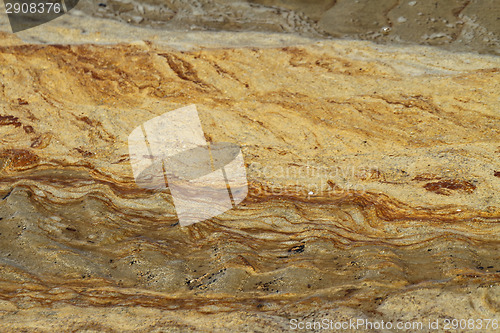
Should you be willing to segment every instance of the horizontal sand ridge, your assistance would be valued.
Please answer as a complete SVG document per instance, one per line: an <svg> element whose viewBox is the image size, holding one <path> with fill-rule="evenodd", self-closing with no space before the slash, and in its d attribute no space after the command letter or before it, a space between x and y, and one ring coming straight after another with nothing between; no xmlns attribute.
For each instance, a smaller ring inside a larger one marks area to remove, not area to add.
<svg viewBox="0 0 500 333"><path fill-rule="evenodd" d="M136 1L110 0L106 1L90 0L80 0L77 6L67 14L49 23L17 34L24 40L35 43L86 43L90 42L105 43L128 42L132 40L152 39L185 48L189 45L197 47L209 44L232 46L246 44L262 45L268 43L269 35L280 34L279 39L297 42L309 38L342 38L368 40L386 44L407 44L432 45L455 51L500 54L500 26L498 22L499 3L495 0L453 0L437 2L428 1L368 0L295 0L291 1L275 0L228 1L212 0L183 1L173 0L144 0ZM0 31L10 31L8 20L0 2Z"/></svg>

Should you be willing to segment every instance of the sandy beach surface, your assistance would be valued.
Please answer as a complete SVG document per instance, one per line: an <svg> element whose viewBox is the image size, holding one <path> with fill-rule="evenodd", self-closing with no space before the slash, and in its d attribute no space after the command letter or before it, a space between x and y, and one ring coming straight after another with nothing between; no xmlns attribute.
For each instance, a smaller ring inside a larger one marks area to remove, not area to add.
<svg viewBox="0 0 500 333"><path fill-rule="evenodd" d="M497 332L500 318L500 162L500 75L498 5L493 1L379 1L319 1L147 1L80 2L71 12L41 26L13 34L5 15L0 18L0 331L7 332L439 332ZM200 223L180 227L170 189L143 189L135 182L127 140L133 129L164 113L195 104L207 142L230 142L242 147L249 195L235 208Z"/></svg>

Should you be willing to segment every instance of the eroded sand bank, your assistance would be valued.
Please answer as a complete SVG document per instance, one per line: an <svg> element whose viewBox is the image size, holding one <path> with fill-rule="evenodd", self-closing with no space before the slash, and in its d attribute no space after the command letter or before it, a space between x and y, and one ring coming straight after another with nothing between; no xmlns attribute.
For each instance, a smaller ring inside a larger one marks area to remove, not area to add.
<svg viewBox="0 0 500 333"><path fill-rule="evenodd" d="M426 47L379 46L368 42L310 40L300 37L246 33L232 36L242 44L231 48L223 33L201 32L155 40L154 33L134 42L116 44L110 33L92 45L93 31L79 45L26 43L9 33L2 33L0 52L0 128L1 134L0 269L0 321L3 331L35 330L44 331L98 330L103 331L266 331L289 330L289 319L314 320L429 320L448 318L499 318L499 171L499 57L444 52ZM134 128L155 116L189 104L196 104L207 140L241 145L248 172L249 196L237 209L201 223L179 227L169 191L142 190L135 185L128 157L127 137ZM72 29L57 26L40 38L67 38Z"/></svg>

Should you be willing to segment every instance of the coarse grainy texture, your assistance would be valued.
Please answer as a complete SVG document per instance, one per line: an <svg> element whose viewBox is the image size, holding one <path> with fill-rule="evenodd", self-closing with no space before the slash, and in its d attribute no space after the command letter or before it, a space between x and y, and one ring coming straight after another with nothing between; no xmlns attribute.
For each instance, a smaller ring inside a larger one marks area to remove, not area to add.
<svg viewBox="0 0 500 333"><path fill-rule="evenodd" d="M0 40L0 321L1 332L117 331L121 332L252 331L274 332L288 330L291 317L306 320L365 318L373 320L432 320L452 317L499 319L500 180L498 176L500 147L500 61L498 57L450 53L426 47L382 47L368 42L325 41L275 47L200 48L183 51L150 41L117 44L45 45L25 43L4 32ZM127 138L132 130L154 116L195 103L208 141L238 143L242 148L248 172L249 195L239 207L207 221L187 227L179 227L169 191L142 190L135 185L128 157Z"/></svg>

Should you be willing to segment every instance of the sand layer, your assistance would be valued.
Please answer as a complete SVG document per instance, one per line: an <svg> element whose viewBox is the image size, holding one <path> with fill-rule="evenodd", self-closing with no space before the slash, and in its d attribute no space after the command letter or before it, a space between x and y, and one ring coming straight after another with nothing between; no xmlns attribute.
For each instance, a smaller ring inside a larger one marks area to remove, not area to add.
<svg viewBox="0 0 500 333"><path fill-rule="evenodd" d="M451 53L425 47L381 47L368 42L325 41L275 47L200 48L182 51L151 41L105 45L27 44L10 34L2 34L0 45L0 321L2 332L35 331L117 331L121 332L250 331L272 332L290 329L289 320L343 320L365 318L375 321L500 318L499 258L500 212L500 114L500 61L498 57ZM208 141L236 143L242 147L248 174L249 196L236 209L189 227L179 227L169 191L142 190L135 184L128 156L127 137L133 129L154 116L195 103Z"/></svg>
<svg viewBox="0 0 500 333"><path fill-rule="evenodd" d="M243 1L209 0L186 1L170 0L142 0L138 1L110 0L96 0L92 1L82 1L76 9L88 15L125 22L135 26L152 27L160 31L180 29L197 30L281 32L292 33L310 37L334 37L362 39L386 43L409 43L438 46L447 49L461 51L470 51L500 55L500 3L496 0L450 0L444 1L376 0L295 0L291 1L277 0L253 0Z"/></svg>

